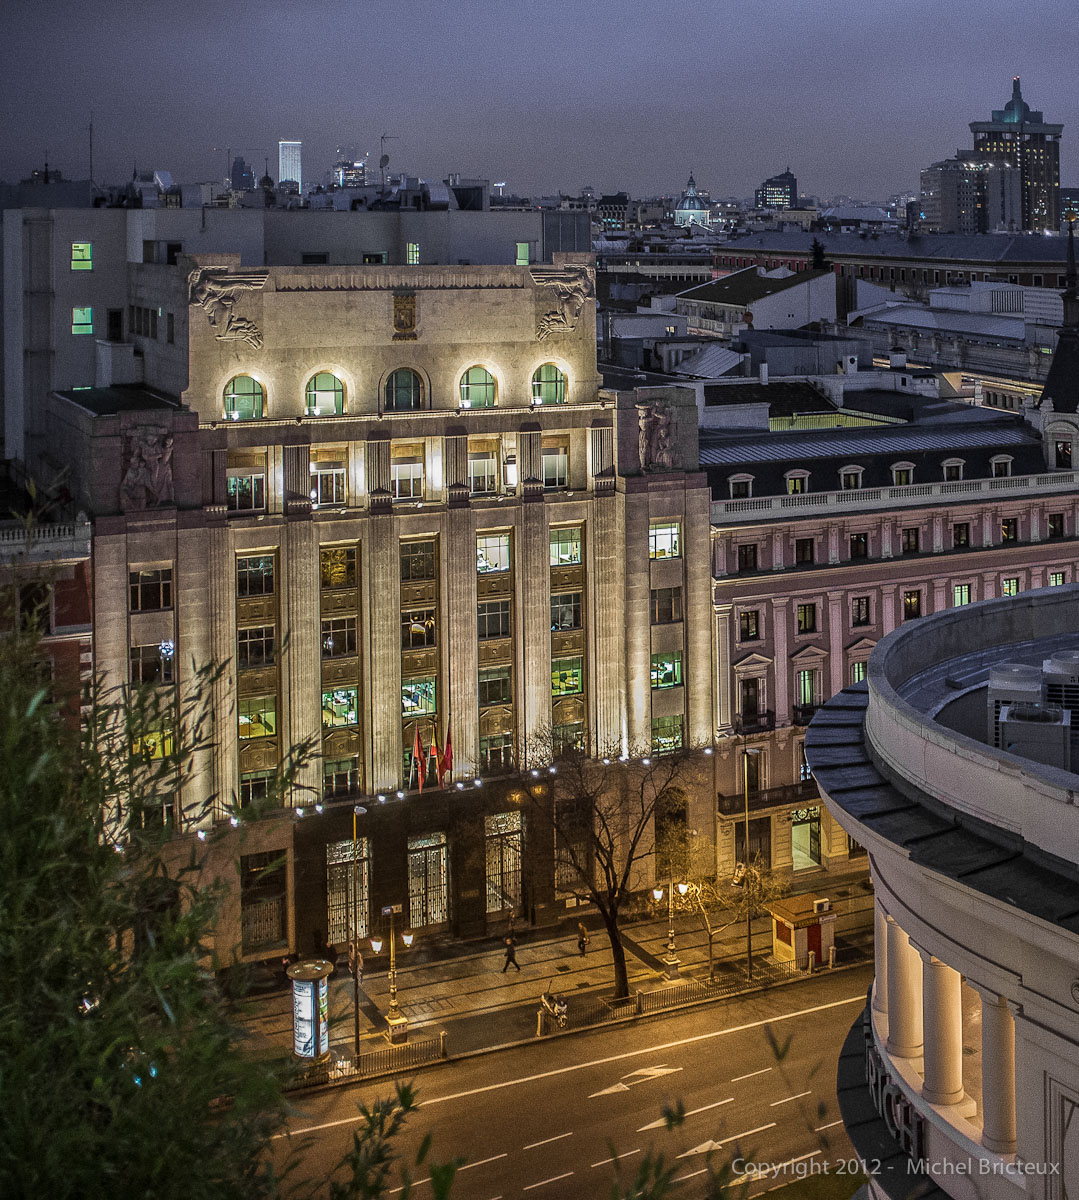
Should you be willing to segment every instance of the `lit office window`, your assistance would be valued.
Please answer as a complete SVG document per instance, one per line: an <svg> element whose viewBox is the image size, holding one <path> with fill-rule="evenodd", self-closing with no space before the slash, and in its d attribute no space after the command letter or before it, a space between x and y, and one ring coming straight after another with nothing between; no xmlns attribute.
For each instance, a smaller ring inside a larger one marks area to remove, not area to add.
<svg viewBox="0 0 1079 1200"><path fill-rule="evenodd" d="M652 522L649 529L649 559L664 559L681 557L680 544L680 525L676 522Z"/></svg>
<svg viewBox="0 0 1079 1200"><path fill-rule="evenodd" d="M682 651L666 652L651 655L651 688L660 689L679 686L683 683L682 672Z"/></svg>
<svg viewBox="0 0 1079 1200"><path fill-rule="evenodd" d="M554 363L545 363L536 370L532 377L532 398L535 403L547 405L564 403L566 398L566 377Z"/></svg>
<svg viewBox="0 0 1079 1200"><path fill-rule="evenodd" d="M72 307L72 314L71 331L73 335L93 335L93 312L92 307Z"/></svg>
<svg viewBox="0 0 1079 1200"><path fill-rule="evenodd" d="M70 267L71 271L80 270L92 270L93 265L92 256L92 243L86 242L76 242L71 244L71 254Z"/></svg>
<svg viewBox="0 0 1079 1200"><path fill-rule="evenodd" d="M504 572L510 570L510 534L505 533L492 535L482 535L477 537L477 571L481 574Z"/></svg>
<svg viewBox="0 0 1079 1200"><path fill-rule="evenodd" d="M489 408L495 406L495 380L491 373L483 366L477 365L466 370L460 381L460 399L462 408Z"/></svg>
<svg viewBox="0 0 1079 1200"><path fill-rule="evenodd" d="M552 696L560 696L579 694L583 689L583 661L580 656L556 659L552 660Z"/></svg>
<svg viewBox="0 0 1079 1200"><path fill-rule="evenodd" d="M247 375L238 375L230 380L224 390L224 411L227 418L233 420L259 419L264 415L265 390L258 381Z"/></svg>
<svg viewBox="0 0 1079 1200"><path fill-rule="evenodd" d="M551 567L580 564L581 560L581 530L580 526L553 528L549 530L550 549L549 559Z"/></svg>
<svg viewBox="0 0 1079 1200"><path fill-rule="evenodd" d="M322 724L324 729L331 728L353 726L358 723L357 689L351 686L322 692Z"/></svg>
<svg viewBox="0 0 1079 1200"><path fill-rule="evenodd" d="M317 416L338 415L344 411L344 386L341 380L332 373L320 372L311 378L306 385L306 406L308 415Z"/></svg>

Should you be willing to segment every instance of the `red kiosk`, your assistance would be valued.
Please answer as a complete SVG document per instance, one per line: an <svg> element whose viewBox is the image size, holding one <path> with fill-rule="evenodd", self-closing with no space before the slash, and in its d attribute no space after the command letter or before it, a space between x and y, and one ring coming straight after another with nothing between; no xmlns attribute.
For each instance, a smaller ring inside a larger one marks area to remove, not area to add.
<svg viewBox="0 0 1079 1200"><path fill-rule="evenodd" d="M829 961L834 941L834 925L836 916L827 898L807 893L776 901L768 906L773 926L773 956L778 961L792 961L800 969L808 969L810 952L814 955L814 964L818 966Z"/></svg>

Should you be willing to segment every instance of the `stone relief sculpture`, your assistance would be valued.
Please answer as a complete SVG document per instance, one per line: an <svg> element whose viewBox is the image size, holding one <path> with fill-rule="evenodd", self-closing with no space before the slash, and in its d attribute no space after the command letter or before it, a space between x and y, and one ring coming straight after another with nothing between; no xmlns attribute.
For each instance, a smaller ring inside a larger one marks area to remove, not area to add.
<svg viewBox="0 0 1079 1200"><path fill-rule="evenodd" d="M535 270L531 272L533 282L541 286L554 288L558 297L558 307L545 312L537 323L537 340L543 341L551 335L572 332L575 328L586 304L595 294L594 275L591 268L582 267Z"/></svg>
<svg viewBox="0 0 1079 1200"><path fill-rule="evenodd" d="M170 431L157 427L138 427L126 435L127 468L120 487L121 504L125 510L142 510L153 506L172 503L174 498L172 463L173 439Z"/></svg>
<svg viewBox="0 0 1079 1200"><path fill-rule="evenodd" d="M255 322L235 315L233 310L243 291L260 290L264 285L269 272L265 270L253 270L229 273L225 268L197 267L188 276L189 304L201 307L205 312L218 340L243 340L255 349L261 348L263 340L261 330Z"/></svg>
<svg viewBox="0 0 1079 1200"><path fill-rule="evenodd" d="M671 417L669 407L664 404L654 402L636 405L639 416L639 457L642 471L672 470L673 466L673 453L671 445Z"/></svg>

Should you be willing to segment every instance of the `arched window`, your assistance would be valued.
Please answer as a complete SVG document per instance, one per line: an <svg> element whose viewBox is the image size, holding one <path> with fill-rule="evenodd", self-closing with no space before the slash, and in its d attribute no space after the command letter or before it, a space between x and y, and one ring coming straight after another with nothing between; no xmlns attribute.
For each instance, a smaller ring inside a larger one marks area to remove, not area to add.
<svg viewBox="0 0 1079 1200"><path fill-rule="evenodd" d="M264 414L265 391L262 385L253 377L246 375L239 375L230 379L224 390L224 410L227 418L234 420L260 419Z"/></svg>
<svg viewBox="0 0 1079 1200"><path fill-rule="evenodd" d="M532 377L532 398L534 403L543 404L561 404L565 402L566 394L566 377L554 363L544 363L534 373Z"/></svg>
<svg viewBox="0 0 1079 1200"><path fill-rule="evenodd" d="M332 373L319 372L308 381L306 388L306 406L308 415L319 416L338 415L344 411L344 386L341 380Z"/></svg>
<svg viewBox="0 0 1079 1200"><path fill-rule="evenodd" d="M462 408L494 408L496 391L494 378L485 367L477 365L466 370L460 381L460 399Z"/></svg>
<svg viewBox="0 0 1079 1200"><path fill-rule="evenodd" d="M423 402L423 387L421 377L414 371L406 367L393 371L386 380L384 404L385 410L389 412L405 412L421 409Z"/></svg>

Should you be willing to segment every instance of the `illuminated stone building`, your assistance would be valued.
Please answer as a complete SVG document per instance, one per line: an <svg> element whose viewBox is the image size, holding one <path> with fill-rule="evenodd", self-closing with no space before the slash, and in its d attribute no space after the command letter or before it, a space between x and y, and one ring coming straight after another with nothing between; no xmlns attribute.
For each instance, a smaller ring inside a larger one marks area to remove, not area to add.
<svg viewBox="0 0 1079 1200"><path fill-rule="evenodd" d="M561 255L536 266L242 266L237 256L207 255L128 267L133 303L174 314L170 339L146 345L141 383L52 393L38 470L66 467L73 494L94 518L94 665L110 685L145 680L185 693L193 663L230 663L213 696L215 747L199 756L182 807L211 804L205 820L226 834L208 848L220 877L234 884L218 933L218 949L257 957L344 942L350 910L353 805L360 803L356 910L363 930L381 905L401 903L413 928L467 937L516 912L531 915L556 901L549 831L529 829L511 771L546 761L551 739L599 754L709 743L711 728L707 480L697 472L697 416L691 393L677 390L602 393L595 358L594 272L588 256ZM296 791L275 815L229 830L229 816L265 794L288 747L313 736L318 744ZM711 832L710 788L691 801L688 822ZM198 832L183 811L155 814L184 840ZM452 749L452 767L440 784L432 748Z"/></svg>

